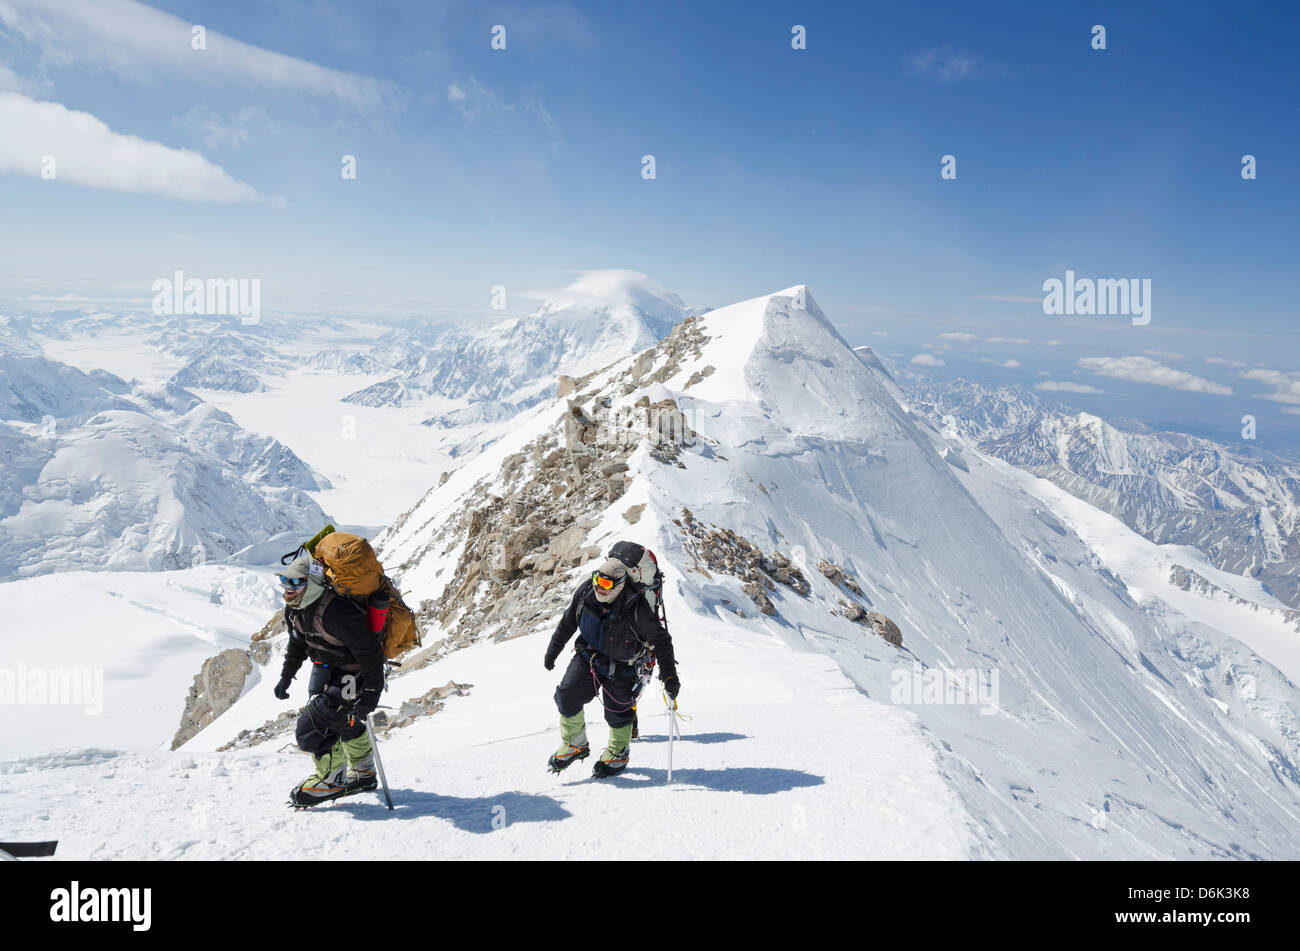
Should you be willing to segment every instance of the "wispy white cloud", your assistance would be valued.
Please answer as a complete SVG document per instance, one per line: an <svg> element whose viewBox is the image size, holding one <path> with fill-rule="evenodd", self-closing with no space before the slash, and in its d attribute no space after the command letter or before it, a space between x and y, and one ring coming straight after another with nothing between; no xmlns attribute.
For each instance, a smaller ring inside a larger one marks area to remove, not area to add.
<svg viewBox="0 0 1300 951"><path fill-rule="evenodd" d="M1151 356L1169 360L1179 360L1184 359L1184 355L1178 353L1162 350L1148 349L1141 351L1145 354Z"/></svg>
<svg viewBox="0 0 1300 951"><path fill-rule="evenodd" d="M961 332L940 333L939 338L967 342L979 341L982 338L973 334Z"/></svg>
<svg viewBox="0 0 1300 951"><path fill-rule="evenodd" d="M934 367L947 365L944 360L929 353L918 353L909 362L916 365Z"/></svg>
<svg viewBox="0 0 1300 951"><path fill-rule="evenodd" d="M238 148L248 143L258 132L275 128L262 106L252 106L240 109L228 116L224 116L208 106L199 105L173 120L174 125L198 138L209 148L215 149L225 147Z"/></svg>
<svg viewBox="0 0 1300 951"><path fill-rule="evenodd" d="M466 79L451 81L446 90L447 101L467 124L481 123L502 130L519 126L523 121L526 113L532 115L540 126L552 150L557 152L564 143L564 137L559 125L541 102L531 96L519 104L509 102L479 81L475 76L471 76Z"/></svg>
<svg viewBox="0 0 1300 951"><path fill-rule="evenodd" d="M1127 356L1123 357L1086 357L1078 360L1079 367L1099 375L1139 383L1166 387L1178 390L1216 395L1231 395L1233 391L1231 387L1171 368L1143 356Z"/></svg>
<svg viewBox="0 0 1300 951"><path fill-rule="evenodd" d="M269 201L282 204L282 200L266 198L196 152L114 132L103 121L88 113L69 110L59 103L38 101L13 93L0 93L0 171L41 177L45 156L53 157L55 177L49 184L52 188L63 182L125 192L154 194L184 201L234 203Z"/></svg>
<svg viewBox="0 0 1300 951"><path fill-rule="evenodd" d="M557 151L563 146L565 140L560 127L543 104L535 99L530 99L525 104L525 109L535 115L546 134L552 150Z"/></svg>
<svg viewBox="0 0 1300 951"><path fill-rule="evenodd" d="M1027 345L1032 344L1030 340L1026 338L988 337L988 343L1003 343L1021 345Z"/></svg>
<svg viewBox="0 0 1300 951"><path fill-rule="evenodd" d="M150 80L162 69L170 76L189 74L202 83L216 79L292 89L315 96L329 98L360 111L390 108L401 102L401 91L392 83L337 70L246 43L207 29L204 49L192 48L192 31L195 24L134 0L0 0L0 27L37 48L48 65L59 68L93 63L132 80Z"/></svg>
<svg viewBox="0 0 1300 951"><path fill-rule="evenodd" d="M465 79L452 81L447 88L447 98L450 105L468 123L483 121L498 125L508 125L518 120L518 109L514 103L506 102L495 92L482 83L473 75Z"/></svg>
<svg viewBox="0 0 1300 951"><path fill-rule="evenodd" d="M35 81L19 75L4 65L0 63L0 92L14 92L29 96L38 96L44 93L49 87L48 81ZM1 7L4 0L0 0Z"/></svg>
<svg viewBox="0 0 1300 951"><path fill-rule="evenodd" d="M1249 369L1241 374L1242 378L1262 383L1273 388L1273 392L1258 395L1263 399L1300 406L1300 373L1291 373L1265 368Z"/></svg>
<svg viewBox="0 0 1300 951"><path fill-rule="evenodd" d="M1203 361L1209 364L1224 366L1235 368L1245 368L1248 364L1235 360L1218 357L1208 357Z"/></svg>
<svg viewBox="0 0 1300 951"><path fill-rule="evenodd" d="M985 65L980 57L962 50L957 50L949 44L943 45L915 53L905 59L910 73L934 78L940 81L957 81L974 77L985 71Z"/></svg>
<svg viewBox="0 0 1300 951"><path fill-rule="evenodd" d="M1059 381L1045 380L1034 384L1032 388L1036 390L1052 392L1087 393L1095 394L1105 392L1091 385L1075 383L1068 381Z"/></svg>
<svg viewBox="0 0 1300 951"><path fill-rule="evenodd" d="M447 102L469 126L478 123L500 130L517 129L524 125L525 116L532 116L544 134L552 152L558 152L564 143L564 135L555 119L542 103L531 96L519 103L510 103L472 76L467 79L456 79L447 85Z"/></svg>

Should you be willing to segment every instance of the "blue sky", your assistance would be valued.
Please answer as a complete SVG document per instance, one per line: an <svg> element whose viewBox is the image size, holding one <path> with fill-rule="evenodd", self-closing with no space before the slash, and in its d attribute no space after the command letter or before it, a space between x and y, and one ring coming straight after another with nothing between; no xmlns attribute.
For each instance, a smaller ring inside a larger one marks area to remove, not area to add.
<svg viewBox="0 0 1300 951"><path fill-rule="evenodd" d="M483 313L493 284L508 288L511 312L531 307L526 291L563 285L580 269L615 267L641 270L694 305L717 305L805 282L851 342L871 344L930 373L1100 391L1045 391L1088 409L1238 439L1242 414L1258 416L1258 445L1300 445L1300 405L1295 267L1300 198L1296 10L1261 4L943 4L882 6L784 3L522 4L308 0L63 4L0 0L0 93L9 141L0 150L0 284L11 296L79 294L144 298L159 275L260 277L266 310L370 308L438 314ZM1071 269L1081 276L1152 280L1152 323L1097 317L1051 318L1041 312L1042 282ZM62 149L56 181L38 177L52 140ZM208 49L190 49L190 24L207 28ZM1241 156L1256 155L1258 179L1242 181ZM342 155L357 156L356 181L340 178ZM942 155L956 156L957 180L939 177ZM1107 50L1091 49L1092 25L1106 26ZM791 49L792 25L807 28L807 50ZM642 180L642 155L656 156L656 180ZM506 50L490 48L493 25L506 27ZM90 130L49 103L99 120Z"/></svg>

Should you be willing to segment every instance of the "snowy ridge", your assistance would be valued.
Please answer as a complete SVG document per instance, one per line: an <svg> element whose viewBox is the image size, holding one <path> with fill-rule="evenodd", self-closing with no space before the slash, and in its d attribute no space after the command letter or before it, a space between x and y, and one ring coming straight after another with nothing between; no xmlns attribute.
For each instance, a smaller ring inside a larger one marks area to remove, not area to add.
<svg viewBox="0 0 1300 951"><path fill-rule="evenodd" d="M182 387L232 391L244 393L264 391L265 387L257 376L225 358L218 356L199 356L192 359L173 376L171 382Z"/></svg>

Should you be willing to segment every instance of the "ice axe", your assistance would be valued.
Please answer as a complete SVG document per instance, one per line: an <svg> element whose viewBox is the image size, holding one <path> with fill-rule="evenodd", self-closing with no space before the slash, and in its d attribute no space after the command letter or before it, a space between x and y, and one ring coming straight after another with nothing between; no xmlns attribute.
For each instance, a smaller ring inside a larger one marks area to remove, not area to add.
<svg viewBox="0 0 1300 951"><path fill-rule="evenodd" d="M669 756L668 761L667 784L672 784L673 740L681 737L677 716L677 706L675 698L670 702L665 695L665 703L668 709L669 733L669 741L668 746Z"/></svg>
<svg viewBox="0 0 1300 951"><path fill-rule="evenodd" d="M367 716L366 723L366 730L369 737L377 771L388 808L391 812L394 808L378 748L377 740L372 725L372 716Z"/></svg>
<svg viewBox="0 0 1300 951"><path fill-rule="evenodd" d="M373 727L373 713L367 715L365 723L367 733L375 760L376 768L383 790L388 809L392 811L394 807L379 753L377 739ZM384 675L384 691L387 687L388 675L391 667L401 667L400 663L394 660L385 660Z"/></svg>

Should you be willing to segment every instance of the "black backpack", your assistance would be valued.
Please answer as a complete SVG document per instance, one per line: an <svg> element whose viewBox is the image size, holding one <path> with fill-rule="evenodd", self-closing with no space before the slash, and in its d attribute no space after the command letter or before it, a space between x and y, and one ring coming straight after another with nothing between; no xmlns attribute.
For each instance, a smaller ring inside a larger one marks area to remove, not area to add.
<svg viewBox="0 0 1300 951"><path fill-rule="evenodd" d="M667 630L667 624L662 594L664 575L653 552L644 546L628 541L622 541L615 544L608 553L608 557L618 559L626 568L628 580L634 591L643 596L663 627Z"/></svg>

